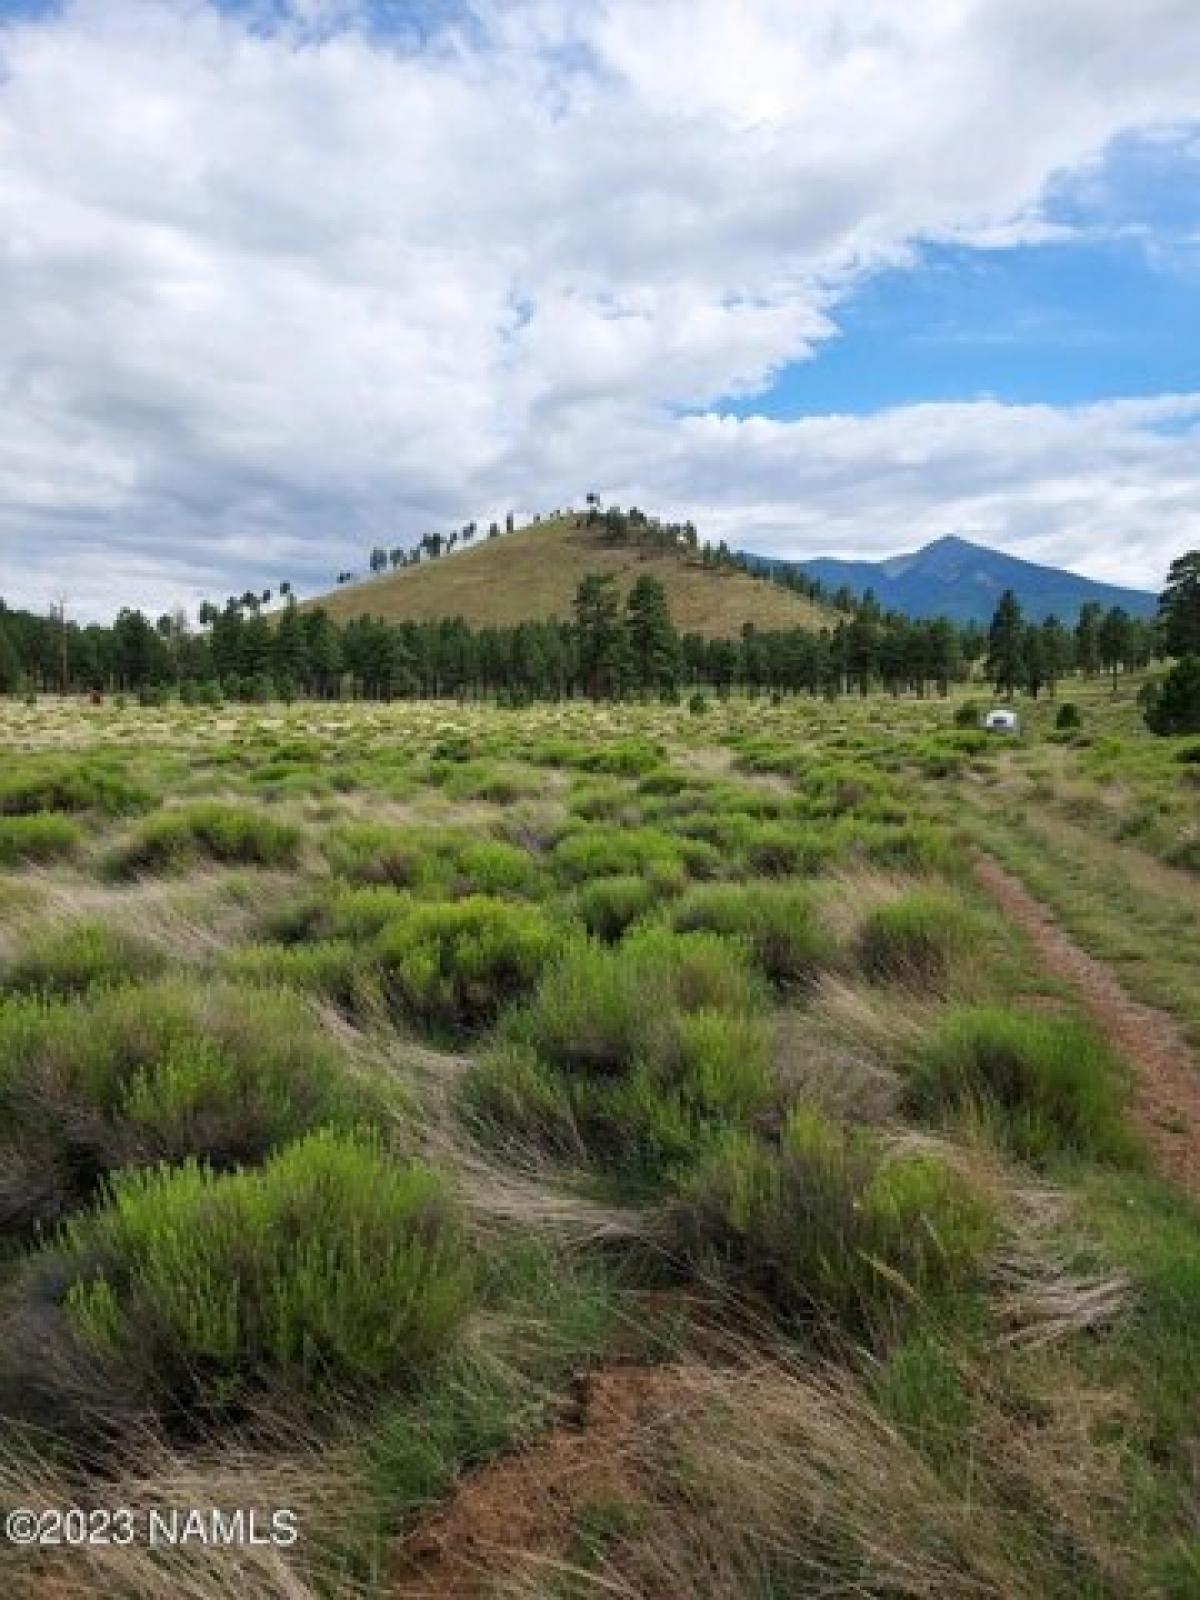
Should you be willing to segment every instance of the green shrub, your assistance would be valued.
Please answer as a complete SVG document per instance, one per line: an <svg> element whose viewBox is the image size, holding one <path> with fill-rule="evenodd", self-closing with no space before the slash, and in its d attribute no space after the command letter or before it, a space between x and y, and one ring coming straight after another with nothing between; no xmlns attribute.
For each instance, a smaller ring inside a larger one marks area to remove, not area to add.
<svg viewBox="0 0 1200 1600"><path fill-rule="evenodd" d="M488 1142L507 1142L563 1156L586 1156L587 1149L577 1124L570 1086L562 1074L541 1060L530 1046L510 1041L496 1044L472 1069L463 1082L462 1101L468 1119Z"/></svg>
<svg viewBox="0 0 1200 1600"><path fill-rule="evenodd" d="M389 923L407 914L412 904L412 896L405 891L382 885L341 891L332 901L326 900L329 914L329 931L338 938L353 941L366 941L375 938Z"/></svg>
<svg viewBox="0 0 1200 1600"><path fill-rule="evenodd" d="M707 933L675 934L652 928L636 934L614 949L583 941L569 948L545 975L532 1002L512 1019L513 1035L532 1046L543 1059L566 1071L600 1074L624 1072L642 1056L661 1054L660 1034L671 1031L676 1012L703 1009L750 1014L758 999L748 972L745 946Z"/></svg>
<svg viewBox="0 0 1200 1600"><path fill-rule="evenodd" d="M144 808L150 799L141 787L131 782L115 767L94 759L57 758L38 758L0 778L0 816L28 816L43 812L71 812L96 811L108 815L118 815Z"/></svg>
<svg viewBox="0 0 1200 1600"><path fill-rule="evenodd" d="M798 826L780 822L767 822L758 824L748 832L743 846L745 862L751 873L779 877L816 874L828 863L834 851L834 845L828 835L810 826Z"/></svg>
<svg viewBox="0 0 1200 1600"><path fill-rule="evenodd" d="M689 1160L724 1128L740 1126L766 1108L772 1095L769 1029L758 1012L763 998L750 975L744 946L707 933L675 934L658 927L636 932L616 948L582 941L570 947L545 975L533 1000L503 1023L501 1044L469 1078L465 1096L478 1122L508 1138L657 1173Z"/></svg>
<svg viewBox="0 0 1200 1600"><path fill-rule="evenodd" d="M185 1406L210 1415L238 1406L263 1390L341 1392L348 1386L374 1388L410 1378L440 1355L473 1302L473 1272L444 1180L420 1164L398 1164L375 1142L321 1130L278 1153L260 1170L221 1175L198 1163L121 1175L109 1184L105 1207L67 1225L60 1246L69 1320L84 1349L136 1376L152 1405L163 1411Z"/></svg>
<svg viewBox="0 0 1200 1600"><path fill-rule="evenodd" d="M115 856L114 865L119 872L128 873L179 870L201 858L227 863L281 867L295 862L301 837L299 828L258 811L217 802L202 802L178 809L162 811L145 821L127 844Z"/></svg>
<svg viewBox="0 0 1200 1600"><path fill-rule="evenodd" d="M477 800L497 805L511 805L520 800L537 794L544 782L540 775L527 769L496 766L489 762L463 763L450 763L443 774L433 773L435 777L441 777L446 794L457 800Z"/></svg>
<svg viewBox="0 0 1200 1600"><path fill-rule="evenodd" d="M90 1199L103 1175L119 1167L201 1156L220 1166L258 1161L283 1142L324 1123L349 1125L374 1114L375 1098L346 1069L334 1044L316 1029L307 1007L293 994L218 983L199 988L177 981L95 991L81 1002L9 999L0 1005L0 1209L9 1227L23 1233Z"/></svg>
<svg viewBox="0 0 1200 1600"><path fill-rule="evenodd" d="M778 985L809 982L821 967L829 963L834 953L832 941L817 922L811 896L805 887L774 884L710 885L691 890L672 910L673 927L682 932L703 930L744 940L764 974Z"/></svg>
<svg viewBox="0 0 1200 1600"><path fill-rule="evenodd" d="M373 947L386 991L397 1009L429 1025L454 1028L475 1027L491 1021L506 1004L523 997L532 988L552 954L556 941L554 930L543 912L533 907L473 895L455 903L413 903L407 912L386 926Z"/></svg>
<svg viewBox="0 0 1200 1600"><path fill-rule="evenodd" d="M1055 727L1060 730L1067 731L1079 729L1082 725L1083 720L1079 707L1071 702L1065 702L1059 706L1055 719Z"/></svg>
<svg viewBox="0 0 1200 1600"><path fill-rule="evenodd" d="M688 712L694 716L705 715L709 709L709 703L703 694L698 691L692 694L688 701Z"/></svg>
<svg viewBox="0 0 1200 1600"><path fill-rule="evenodd" d="M51 813L33 815L0 816L0 866L9 866L22 862L39 862L70 855L78 848L82 840L82 830L67 816Z"/></svg>
<svg viewBox="0 0 1200 1600"><path fill-rule="evenodd" d="M25 939L17 955L0 967L0 989L14 993L35 993L64 995L81 992L93 986L156 975L165 964L164 956L152 946L127 931L94 919L84 919L61 926L47 928Z"/></svg>
<svg viewBox="0 0 1200 1600"><path fill-rule="evenodd" d="M532 896L537 894L541 879L537 864L525 850L503 841L481 840L464 846L454 858L457 891L471 894Z"/></svg>
<svg viewBox="0 0 1200 1600"><path fill-rule="evenodd" d="M937 1119L964 1112L982 1114L1020 1156L1040 1161L1062 1150L1106 1159L1128 1160L1136 1146L1121 1117L1126 1096L1125 1074L1107 1044L1085 1022L1066 1016L1025 1014L993 1008L967 1008L949 1013L912 1057L907 1102L916 1113Z"/></svg>
<svg viewBox="0 0 1200 1600"><path fill-rule="evenodd" d="M792 1111L775 1150L745 1135L734 1136L684 1180L670 1216L681 1253L698 1270L768 1303L786 1322L816 1322L856 1335L885 1328L909 1307L960 1288L975 1278L996 1235L996 1219L987 1197L940 1159L929 1155L888 1155L872 1134L839 1126L811 1109Z"/></svg>
<svg viewBox="0 0 1200 1600"><path fill-rule="evenodd" d="M859 854L870 863L895 871L939 874L953 877L962 871L963 859L960 847L945 829L929 823L914 822L893 826L863 823L851 823L838 838L843 850Z"/></svg>
<svg viewBox="0 0 1200 1600"><path fill-rule="evenodd" d="M1163 679L1147 684L1144 691L1144 719L1151 732L1161 736L1200 733L1200 655L1188 655L1177 661Z"/></svg>
<svg viewBox="0 0 1200 1600"><path fill-rule="evenodd" d="M355 823L337 828L323 846L336 874L358 885L385 885L427 895L512 894L527 896L536 893L540 883L539 867L526 851L508 842L484 838L462 829L399 827L387 824Z"/></svg>
<svg viewBox="0 0 1200 1600"><path fill-rule="evenodd" d="M567 884L579 884L604 876L643 876L665 891L682 886L685 874L680 841L655 829L591 827L566 834L556 845L550 857L550 864L559 880Z"/></svg>
<svg viewBox="0 0 1200 1600"><path fill-rule="evenodd" d="M635 922L648 914L662 900L662 895L648 879L638 876L598 877L585 883L572 902L573 909L589 933L606 942L617 942Z"/></svg>
<svg viewBox="0 0 1200 1600"><path fill-rule="evenodd" d="M980 726L981 713L978 703L973 701L965 701L955 709L953 720L956 728L963 729L974 729Z"/></svg>
<svg viewBox="0 0 1200 1600"><path fill-rule="evenodd" d="M866 975L877 981L897 981L922 986L938 986L947 978L956 959L967 953L980 937L981 921L965 906L950 895L932 890L916 890L873 909L864 919L857 941L857 957Z"/></svg>
<svg viewBox="0 0 1200 1600"><path fill-rule="evenodd" d="M378 979L371 967L368 953L349 939L329 939L294 945L262 944L244 946L232 952L227 961L227 972L232 979L274 987L286 986L323 997L348 1012L369 1013L381 1008L382 1000Z"/></svg>

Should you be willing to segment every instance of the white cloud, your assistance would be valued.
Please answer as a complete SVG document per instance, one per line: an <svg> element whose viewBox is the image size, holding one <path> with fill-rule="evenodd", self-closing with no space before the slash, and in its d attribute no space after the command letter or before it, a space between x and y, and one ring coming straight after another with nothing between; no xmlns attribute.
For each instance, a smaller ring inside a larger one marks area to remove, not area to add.
<svg viewBox="0 0 1200 1600"><path fill-rule="evenodd" d="M883 0L741 0L478 0L422 46L374 27L362 0L295 0L282 28L218 12L207 0L80 0L49 20L0 27L0 594L36 605L60 588L91 612L131 598L154 607L288 576L312 589L381 537L389 542L509 505L553 504L594 487L694 516L708 532L778 550L890 549L954 527L1111 576L1152 583L1200 517L1192 402L1169 402L1165 429L1140 401L1068 412L971 404L781 424L693 415L732 393L751 394L836 333L838 298L864 273L933 238L994 246L1046 238L1042 193L1128 127L1176 127L1193 115L1200 9L1180 0L936 0L899 8Z"/></svg>

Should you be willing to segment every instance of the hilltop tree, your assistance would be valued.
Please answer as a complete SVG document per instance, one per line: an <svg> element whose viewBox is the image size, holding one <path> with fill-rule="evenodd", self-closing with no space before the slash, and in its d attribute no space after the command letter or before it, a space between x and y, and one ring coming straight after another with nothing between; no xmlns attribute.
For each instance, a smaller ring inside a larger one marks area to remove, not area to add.
<svg viewBox="0 0 1200 1600"><path fill-rule="evenodd" d="M1162 628L1164 647L1168 654L1180 658L1190 655L1200 655L1200 550L1193 550L1177 558L1170 567L1166 584L1159 599L1159 620Z"/></svg>
<svg viewBox="0 0 1200 1600"><path fill-rule="evenodd" d="M992 620L988 635L988 654L985 670L997 693L1012 694L1025 680L1024 650L1025 640L1021 608L1012 589L1004 591Z"/></svg>

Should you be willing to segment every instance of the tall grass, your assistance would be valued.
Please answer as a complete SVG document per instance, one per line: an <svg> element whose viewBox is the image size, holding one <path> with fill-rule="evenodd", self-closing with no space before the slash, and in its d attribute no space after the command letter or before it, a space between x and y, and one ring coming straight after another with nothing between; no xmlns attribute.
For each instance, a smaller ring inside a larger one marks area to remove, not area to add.
<svg viewBox="0 0 1200 1600"><path fill-rule="evenodd" d="M912 1053L906 1103L916 1114L936 1119L965 1115L983 1118L1018 1155L1038 1161L1069 1152L1105 1160L1127 1161L1135 1157L1137 1145L1123 1117L1127 1094L1127 1074L1110 1048L1091 1026L1076 1017L1014 1012L995 1007L962 1008L944 1015L930 1036Z"/></svg>
<svg viewBox="0 0 1200 1600"><path fill-rule="evenodd" d="M744 940L759 968L777 985L808 983L836 955L832 940L819 923L811 895L804 886L766 883L745 885L707 885L691 890L671 911L673 926L682 932L703 930Z"/></svg>
<svg viewBox="0 0 1200 1600"><path fill-rule="evenodd" d="M422 1165L396 1163L375 1143L320 1131L281 1151L258 1171L219 1175L197 1163L125 1174L111 1180L103 1207L66 1225L59 1248L67 1281L66 1304L76 1336L90 1351L133 1372L157 1409L184 1405L218 1413L275 1384L306 1389L393 1383L409 1377L441 1353L473 1301L473 1274L448 1189L442 1179Z"/></svg>
<svg viewBox="0 0 1200 1600"><path fill-rule="evenodd" d="M0 1141L4 1229L23 1235L90 1201L106 1174L125 1166L200 1156L219 1166L258 1162L283 1142L324 1123L350 1125L372 1114L380 1100L348 1072L336 1047L318 1031L302 1001L287 993L217 984L201 989L178 979L94 993L82 1002L11 999L0 1004Z"/></svg>
<svg viewBox="0 0 1200 1600"><path fill-rule="evenodd" d="M283 866L295 863L302 834L298 827L249 808L205 801L174 810L162 811L147 819L111 860L115 872L129 874L180 870L201 859L258 866Z"/></svg>
<svg viewBox="0 0 1200 1600"><path fill-rule="evenodd" d="M872 909L864 919L857 941L857 957L866 975L877 981L897 981L918 988L943 986L956 964L962 962L982 940L982 919L952 894L932 889L916 890Z"/></svg>
<svg viewBox="0 0 1200 1600"><path fill-rule="evenodd" d="M548 970L531 1002L504 1019L501 1046L489 1053L469 1077L465 1090L471 1113L487 1133L657 1175L690 1158L723 1128L740 1126L766 1108L772 1097L770 1039L744 945L706 933L674 934L658 927L634 933L615 949L587 941L576 943Z"/></svg>
<svg viewBox="0 0 1200 1600"><path fill-rule="evenodd" d="M33 933L10 961L0 963L0 992L29 993L58 996L80 993L93 986L108 985L156 975L165 967L165 957L153 946L127 930L93 918L84 918L59 926L50 926Z"/></svg>
<svg viewBox="0 0 1200 1600"><path fill-rule="evenodd" d="M786 1320L813 1323L859 1335L889 1326L899 1312L977 1280L984 1256L996 1239L997 1221L988 1196L934 1155L889 1155L875 1135L839 1125L809 1107L790 1112L775 1149L744 1135L733 1137L686 1179L671 1213L681 1251L695 1267L765 1301Z"/></svg>
<svg viewBox="0 0 1200 1600"><path fill-rule="evenodd" d="M12 866L27 862L42 862L69 856L77 850L82 841L83 835L79 825L66 816L49 812L34 815L0 816L0 866Z"/></svg>

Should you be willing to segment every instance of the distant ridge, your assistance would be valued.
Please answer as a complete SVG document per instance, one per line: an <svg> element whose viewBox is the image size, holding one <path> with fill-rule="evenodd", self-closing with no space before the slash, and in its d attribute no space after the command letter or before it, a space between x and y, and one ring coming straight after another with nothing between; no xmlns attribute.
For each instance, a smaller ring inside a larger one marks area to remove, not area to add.
<svg viewBox="0 0 1200 1600"><path fill-rule="evenodd" d="M543 519L494 538L481 538L466 549L335 588L305 601L302 610L321 605L339 623L364 614L389 621L437 621L459 617L473 627L511 627L525 621L570 620L577 586L589 572L612 572L623 595L643 573L655 576L663 585L675 625L681 633L695 632L709 638L738 638L747 622L764 631L833 626L838 614L792 590L732 568L705 566L695 550L654 548L608 538L602 525L591 526L583 513Z"/></svg>
<svg viewBox="0 0 1200 1600"><path fill-rule="evenodd" d="M956 536L946 536L918 550L877 562L818 558L788 561L746 554L746 561L760 570L793 569L820 580L830 596L844 586L859 596L871 588L882 607L917 618L945 616L959 622L988 622L1004 590L1012 588L1030 621L1054 615L1065 623L1074 623L1083 604L1094 601L1105 609L1120 605L1133 616L1153 617L1158 598L1150 592L1101 583L1067 570L1030 562Z"/></svg>

